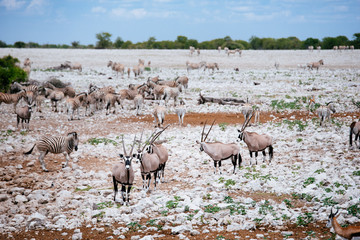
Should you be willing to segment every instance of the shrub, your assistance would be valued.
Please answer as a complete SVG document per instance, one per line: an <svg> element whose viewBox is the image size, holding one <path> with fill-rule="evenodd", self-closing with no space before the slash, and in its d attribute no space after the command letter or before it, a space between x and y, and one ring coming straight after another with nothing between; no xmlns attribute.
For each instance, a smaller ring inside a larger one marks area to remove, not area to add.
<svg viewBox="0 0 360 240"><path fill-rule="evenodd" d="M13 57L9 55L0 59L0 91L4 91L5 92L9 90L11 84L16 81L17 82L22 82L26 81L27 77L27 75L24 70L23 70L15 64L20 62L17 58L13 58Z"/></svg>

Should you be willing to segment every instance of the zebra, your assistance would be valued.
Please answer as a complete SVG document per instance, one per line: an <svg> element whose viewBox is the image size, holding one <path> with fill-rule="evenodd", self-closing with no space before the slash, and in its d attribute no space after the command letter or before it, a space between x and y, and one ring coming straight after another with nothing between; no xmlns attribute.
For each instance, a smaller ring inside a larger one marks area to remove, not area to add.
<svg viewBox="0 0 360 240"><path fill-rule="evenodd" d="M21 90L20 92L13 94L4 93L0 92L0 104L4 102L4 103L9 104L13 103L14 105L14 114L16 111L16 106L20 100L21 98L25 98L26 96L26 92L25 90Z"/></svg>
<svg viewBox="0 0 360 240"><path fill-rule="evenodd" d="M67 167L70 156L70 154L73 150L74 148L76 152L78 149L78 136L77 132L71 132L64 136L44 136L39 139L28 152L23 153L27 155L32 153L33 149L37 146L37 148L40 153L39 160L42 168L45 172L49 172L45 165L44 160L44 158L48 152L56 154L63 153L66 158L66 164L62 167Z"/></svg>

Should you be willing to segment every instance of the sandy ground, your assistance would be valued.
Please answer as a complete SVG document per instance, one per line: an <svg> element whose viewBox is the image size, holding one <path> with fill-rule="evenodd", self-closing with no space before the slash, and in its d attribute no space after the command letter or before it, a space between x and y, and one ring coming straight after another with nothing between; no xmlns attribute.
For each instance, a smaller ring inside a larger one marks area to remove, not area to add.
<svg viewBox="0 0 360 240"><path fill-rule="evenodd" d="M347 224L358 224L360 215L360 194L359 149L349 149L349 124L360 118L359 110L352 102L359 101L360 75L360 51L243 51L242 56L228 56L223 52L203 50L199 56L190 56L186 50L70 50L48 49L0 49L0 57L10 54L22 61L28 56L33 63L30 78L42 82L54 77L71 84L77 92L87 91L90 82L100 87L112 86L118 91L133 83L137 84L157 75L166 80L185 75L189 77L189 88L179 96L186 102L187 113L183 126L179 126L172 99L167 109L165 124L172 124L160 137L169 153L169 159L165 171L166 182L146 193L142 190L142 182L138 163L133 161L135 176L134 188L131 193L130 206L122 206L119 193L117 197L120 203L114 204L111 171L112 166L119 161L118 153L122 153L121 138L123 134L128 149L135 135L140 136L142 131L148 137L155 129L151 113L156 103L147 100L140 116L136 116L132 101L124 101L125 110L117 106L117 114L106 115L104 110L97 111L92 117L84 117L84 108L80 112L80 120L69 121L66 113L53 113L47 99L42 112L33 114L28 132L16 129L16 117L10 105L0 104L1 154L0 196L1 201L0 214L1 238L70 239L109 239L115 238L126 239L282 239L288 235L288 239L328 239L333 235L325 225L331 207L340 209L339 222ZM240 106L209 103L198 105L197 100L200 93L206 96L246 99L261 109L260 124L252 123L248 130L273 136L274 158L271 163L262 161L262 156L258 157L258 165L250 165L250 158L246 143L238 141L238 132L244 121ZM75 130L80 136L79 150L71 154L73 159L67 168L62 169L63 155L48 154L45 159L49 173L43 172L37 159L38 151L27 157L21 153L31 148L35 141L44 134L62 135ZM223 161L221 175L215 174L211 158L205 152L200 152L198 143L204 122L217 121L209 136L208 141L237 142L243 161L235 176L230 160ZM106 67L108 60L122 62L127 68L136 65L139 58L151 63L151 69L138 78L118 76ZM336 112L325 126L320 126L318 117L308 110L308 100L312 95L321 106L331 101L335 104ZM213 72L193 70L188 73L185 66L185 61L196 62L218 62L220 69ZM67 60L82 63L83 71L54 71L49 69ZM297 66L320 60L325 63L318 71L303 69ZM279 69L275 69L274 62L280 63Z"/></svg>

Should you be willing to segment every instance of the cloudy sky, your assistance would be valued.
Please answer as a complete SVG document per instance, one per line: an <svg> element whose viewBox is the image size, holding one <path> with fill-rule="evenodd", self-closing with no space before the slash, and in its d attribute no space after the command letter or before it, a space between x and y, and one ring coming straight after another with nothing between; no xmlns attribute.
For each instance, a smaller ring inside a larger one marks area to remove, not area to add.
<svg viewBox="0 0 360 240"><path fill-rule="evenodd" d="M272 0L268 1L258 0L225 0L219 1L209 0L52 0L0 0L0 39L8 44L12 44L17 41L62 44L69 44L73 41L78 41L82 44L95 44L97 40L95 34L102 32L108 32L112 34L113 41L118 37L135 43L145 41L152 37L158 40L175 40L178 35L202 41L229 36L233 39L248 40L252 36L277 38L295 36L302 40L312 37L321 39L325 37L347 36L351 41L354 33L360 33L360 0Z"/></svg>

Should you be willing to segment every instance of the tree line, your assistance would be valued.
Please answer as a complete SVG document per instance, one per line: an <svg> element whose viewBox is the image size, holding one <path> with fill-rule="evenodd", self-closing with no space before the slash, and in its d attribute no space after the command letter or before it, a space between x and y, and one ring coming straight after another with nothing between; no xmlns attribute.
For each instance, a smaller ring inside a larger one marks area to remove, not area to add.
<svg viewBox="0 0 360 240"><path fill-rule="evenodd" d="M124 41L121 37L117 37L114 41L111 40L112 34L106 32L102 32L95 35L97 40L95 44L83 45L78 41L71 42L71 45L63 44L40 44L33 42L26 43L21 41L18 41L13 44L7 44L3 41L0 40L0 48L12 47L15 48L56 48L101 49L189 49L190 46L201 49L218 49L219 46L223 48L227 47L230 49L241 49L246 50L251 49L258 50L295 49L307 49L309 45L315 48L319 46L323 49L331 49L335 46L349 46L353 45L356 49L360 49L360 33L353 34L353 39L349 40L346 36L329 37L325 37L321 40L316 38L308 38L303 41L299 40L297 37L279 38L260 38L253 35L248 41L242 40L234 40L229 36L208 41L199 42L195 39L189 39L185 36L177 36L176 40L172 41L168 40L162 41L157 41L155 37L150 37L147 41L134 43L128 40Z"/></svg>

